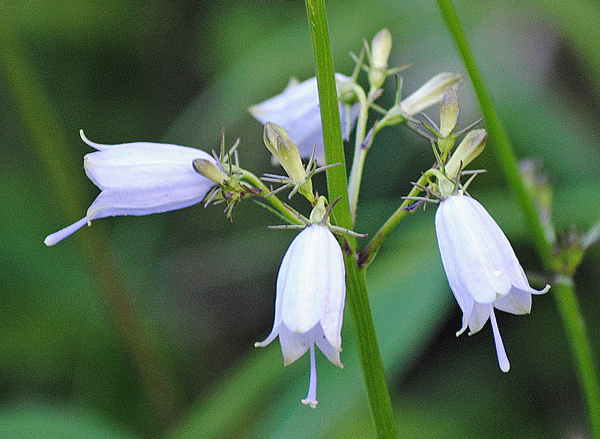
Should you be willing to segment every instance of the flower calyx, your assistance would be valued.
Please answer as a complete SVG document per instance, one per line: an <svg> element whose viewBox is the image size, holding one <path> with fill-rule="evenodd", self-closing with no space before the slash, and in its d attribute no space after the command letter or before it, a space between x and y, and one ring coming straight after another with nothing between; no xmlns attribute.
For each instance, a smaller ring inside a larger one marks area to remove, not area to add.
<svg viewBox="0 0 600 439"><path fill-rule="evenodd" d="M193 169L199 174L212 181L216 184L204 199L205 206L213 202L216 204L224 201L228 204L225 210L228 219L232 220L233 211L236 204L240 201L252 195L261 195L261 190L250 185L242 180L244 176L243 171L238 166L231 163L231 155L235 154L235 150L239 144L239 138L232 148L225 152L225 140L224 131L222 131L221 153L219 157L213 152L216 160L198 159L193 160L192 165Z"/></svg>

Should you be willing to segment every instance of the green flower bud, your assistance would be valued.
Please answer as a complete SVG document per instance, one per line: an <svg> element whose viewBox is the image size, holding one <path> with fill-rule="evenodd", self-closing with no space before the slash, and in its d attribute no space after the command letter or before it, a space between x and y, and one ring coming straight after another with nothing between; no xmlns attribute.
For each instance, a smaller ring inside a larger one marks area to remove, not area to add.
<svg viewBox="0 0 600 439"><path fill-rule="evenodd" d="M487 132L483 129L477 129L469 132L464 138L456 149L452 156L445 165L445 171L448 178L453 179L457 177L460 170L465 167L479 155L483 150L485 146L487 138Z"/></svg>
<svg viewBox="0 0 600 439"><path fill-rule="evenodd" d="M454 131L456 127L460 111L457 94L455 88L450 88L445 92L440 105L440 136L445 138L450 136Z"/></svg>
<svg viewBox="0 0 600 439"><path fill-rule="evenodd" d="M449 89L458 87L462 81L462 76L456 74L445 72L437 75L428 81L415 92L401 102L401 109L405 115L412 116L420 112L426 108L436 103L441 101L443 96Z"/></svg>
<svg viewBox="0 0 600 439"><path fill-rule="evenodd" d="M195 159L192 163L194 170L199 174L209 179L222 186L226 184L229 178L229 176L225 172L212 162L208 160L204 159Z"/></svg>
<svg viewBox="0 0 600 439"><path fill-rule="evenodd" d="M383 84L387 76L386 71L388 67L388 59L391 51L392 43L391 33L387 29L383 29L376 34L372 41L371 48L371 52L369 58L370 65L369 76L369 82L373 89L379 89Z"/></svg>
<svg viewBox="0 0 600 439"><path fill-rule="evenodd" d="M317 203L311 212L310 219L311 223L315 224L322 223L325 217L327 210L325 206L326 198L323 196L319 196Z"/></svg>
<svg viewBox="0 0 600 439"><path fill-rule="evenodd" d="M264 142L267 148L283 167L288 175L291 179L293 184L298 184L303 182L309 178L301 160L300 154L296 145L292 142L287 133L283 128L273 123L268 122L264 127L263 136Z"/></svg>

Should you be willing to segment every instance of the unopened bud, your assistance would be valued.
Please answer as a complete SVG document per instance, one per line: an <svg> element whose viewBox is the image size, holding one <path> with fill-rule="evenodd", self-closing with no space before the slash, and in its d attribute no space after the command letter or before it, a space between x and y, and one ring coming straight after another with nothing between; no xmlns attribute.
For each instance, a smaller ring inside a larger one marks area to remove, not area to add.
<svg viewBox="0 0 600 439"><path fill-rule="evenodd" d="M371 50L372 56L371 63L371 67L382 70L388 69L388 59L391 51L392 43L392 36L388 29L384 28L375 35L372 41Z"/></svg>
<svg viewBox="0 0 600 439"><path fill-rule="evenodd" d="M297 184L305 181L308 177L301 160L300 154L296 145L292 142L287 133L283 128L273 123L268 122L264 127L263 137L266 147L281 164L292 181L292 183Z"/></svg>
<svg viewBox="0 0 600 439"><path fill-rule="evenodd" d="M408 116L412 116L420 112L426 108L441 101L445 93L451 88L458 88L463 79L461 75L445 72L437 75L428 81L416 91L407 98L401 102L402 112Z"/></svg>
<svg viewBox="0 0 600 439"><path fill-rule="evenodd" d="M326 198L323 196L319 196L317 202L310 215L310 219L311 223L322 223L325 216L327 212L327 208L325 206Z"/></svg>
<svg viewBox="0 0 600 439"><path fill-rule="evenodd" d="M228 182L229 176L225 172L212 162L208 160L204 159L195 159L192 163L194 170L199 174L205 177L222 186Z"/></svg>
<svg viewBox="0 0 600 439"><path fill-rule="evenodd" d="M456 89L451 87L444 94L440 106L440 133L441 137L448 137L453 133L456 127L460 111Z"/></svg>
<svg viewBox="0 0 600 439"><path fill-rule="evenodd" d="M388 60L390 55L392 44L392 39L391 34L388 29L383 29L374 36L371 45L371 51L369 77L369 81L372 88L377 89L381 87L386 77L386 71L388 67Z"/></svg>
<svg viewBox="0 0 600 439"><path fill-rule="evenodd" d="M483 150L485 146L487 138L487 133L485 129L477 129L469 132L461 142L445 166L446 175L452 179L456 178L460 170L465 167L479 155Z"/></svg>

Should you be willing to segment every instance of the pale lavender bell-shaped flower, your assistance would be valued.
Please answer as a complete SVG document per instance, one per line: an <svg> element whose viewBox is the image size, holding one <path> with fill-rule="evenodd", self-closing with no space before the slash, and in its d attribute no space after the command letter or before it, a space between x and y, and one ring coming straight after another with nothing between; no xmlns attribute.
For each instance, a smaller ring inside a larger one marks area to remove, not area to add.
<svg viewBox="0 0 600 439"><path fill-rule="evenodd" d="M86 217L63 229L48 236L44 241L49 247L59 242L93 220L110 216L129 215L146 215L184 208L202 201L215 183L194 171L192 164L194 159L205 159L216 163L215 159L205 152L192 148L167 144L141 142L112 145L102 145L90 141L81 133L82 141L99 151L88 154L84 157L84 168L87 175L94 184L102 191L88 209Z"/></svg>
<svg viewBox="0 0 600 439"><path fill-rule="evenodd" d="M261 347L268 346L278 335L285 365L291 364L310 350L310 381L308 395L302 402L313 408L317 407L316 390L317 384L315 350L315 343L324 355L336 366L343 367L340 361L341 343L341 333L345 295L345 270L342 251L338 242L332 233L325 225L315 224L306 227L293 241L284 256L278 275L277 284L274 325L271 334L263 341L254 345Z"/></svg>
<svg viewBox="0 0 600 439"><path fill-rule="evenodd" d="M450 196L441 202L436 212L435 223L437 238L443 264L450 286L463 313L463 324L458 336L469 327L471 334L478 332L490 318L492 326L499 365L502 371L507 372L510 366L499 331L493 308L515 314L529 314L532 302L531 295L547 293L549 285L539 291L532 288L506 236L481 204L469 196L458 194Z"/></svg>
<svg viewBox="0 0 600 439"><path fill-rule="evenodd" d="M325 158L317 83L316 76L300 83L292 81L282 93L250 108L250 114L263 124L271 122L283 128L298 148L302 158L310 158L314 148L315 150L315 159L318 165L325 165ZM340 102L339 105L342 135L347 140L359 113L359 103L349 106ZM352 79L336 72L335 77L338 83L348 82ZM345 116L347 111L349 116Z"/></svg>

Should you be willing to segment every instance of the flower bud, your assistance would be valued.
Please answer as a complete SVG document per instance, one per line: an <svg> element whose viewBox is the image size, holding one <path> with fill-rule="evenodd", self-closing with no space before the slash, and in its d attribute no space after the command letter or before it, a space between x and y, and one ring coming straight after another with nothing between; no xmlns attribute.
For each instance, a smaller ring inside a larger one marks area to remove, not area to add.
<svg viewBox="0 0 600 439"><path fill-rule="evenodd" d="M212 161L204 159L195 159L192 164L195 171L201 175L207 178L220 185L224 185L228 179L228 175L222 170Z"/></svg>
<svg viewBox="0 0 600 439"><path fill-rule="evenodd" d="M449 178L454 179L456 178L460 170L465 167L479 155L483 150L485 146L487 138L487 133L485 129L478 129L468 132L451 157L445 165L446 174Z"/></svg>
<svg viewBox="0 0 600 439"><path fill-rule="evenodd" d="M445 138L449 136L454 132L458 119L460 111L456 89L451 87L444 94L440 106L440 136Z"/></svg>
<svg viewBox="0 0 600 439"><path fill-rule="evenodd" d="M300 83L291 81L287 88L280 94L250 108L249 110L253 117L262 123L272 122L285 129L290 139L297 145L301 158L310 158L315 149L315 160L318 165L326 165L316 76ZM359 114L359 104L353 102L351 106L347 105L348 93L343 93L339 105L342 133L346 141ZM342 84L351 80L351 78L340 74L335 74L338 90Z"/></svg>
<svg viewBox="0 0 600 439"><path fill-rule="evenodd" d="M320 195L315 206L311 212L310 217L310 222L315 224L322 223L327 213L327 210L325 206L326 198Z"/></svg>
<svg viewBox="0 0 600 439"><path fill-rule="evenodd" d="M437 75L428 81L416 91L407 98L401 102L401 108L404 114L408 116L412 116L420 112L426 108L440 101L446 92L451 88L458 88L462 80L462 75L445 72Z"/></svg>
<svg viewBox="0 0 600 439"><path fill-rule="evenodd" d="M384 28L375 35L372 41L371 48L371 52L372 56L371 61L371 67L382 70L388 69L388 59L391 51L392 43L392 36L388 29Z"/></svg>
<svg viewBox="0 0 600 439"><path fill-rule="evenodd" d="M275 158L283 167L288 175L291 179L293 184L298 184L307 180L308 176L302 162L299 151L296 145L292 142L287 133L283 128L273 123L269 122L265 124L263 132L263 140L268 150L272 153Z"/></svg>
<svg viewBox="0 0 600 439"><path fill-rule="evenodd" d="M388 59L391 51L392 43L391 33L387 29L383 29L374 36L371 45L371 49L369 77L369 82L373 89L378 89L381 87L387 76L386 71L388 67Z"/></svg>

